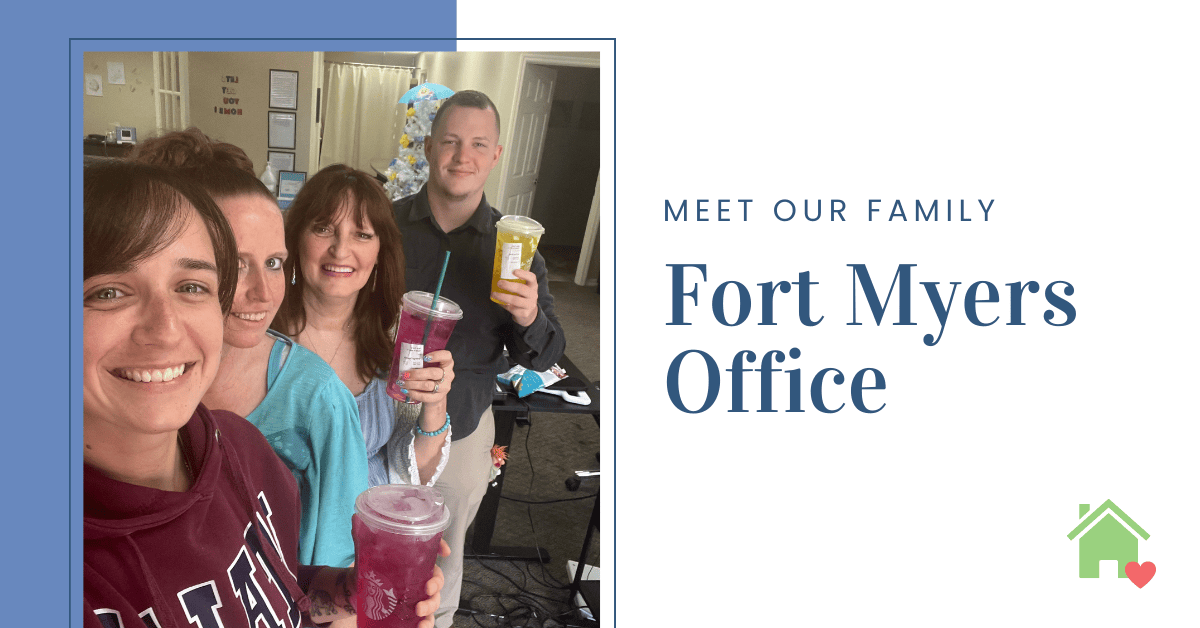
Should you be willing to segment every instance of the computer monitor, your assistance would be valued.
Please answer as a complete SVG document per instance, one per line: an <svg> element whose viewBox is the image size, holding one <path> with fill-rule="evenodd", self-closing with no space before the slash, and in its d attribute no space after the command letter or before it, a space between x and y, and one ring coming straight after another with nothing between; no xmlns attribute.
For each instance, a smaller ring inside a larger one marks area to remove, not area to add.
<svg viewBox="0 0 1200 628"><path fill-rule="evenodd" d="M136 128L132 127L116 127L116 139L118 144L132 144L136 143Z"/></svg>

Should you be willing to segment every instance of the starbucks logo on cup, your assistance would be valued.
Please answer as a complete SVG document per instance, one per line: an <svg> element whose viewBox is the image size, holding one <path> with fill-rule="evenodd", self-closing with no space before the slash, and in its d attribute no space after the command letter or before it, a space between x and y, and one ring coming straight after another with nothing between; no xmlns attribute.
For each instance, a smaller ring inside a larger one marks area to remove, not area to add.
<svg viewBox="0 0 1200 628"><path fill-rule="evenodd" d="M391 615L397 606L397 599L394 588L387 588L387 583L376 573L372 571L365 574L365 578L367 586L365 591L360 592L364 608L360 609L367 617L373 620L382 620Z"/></svg>

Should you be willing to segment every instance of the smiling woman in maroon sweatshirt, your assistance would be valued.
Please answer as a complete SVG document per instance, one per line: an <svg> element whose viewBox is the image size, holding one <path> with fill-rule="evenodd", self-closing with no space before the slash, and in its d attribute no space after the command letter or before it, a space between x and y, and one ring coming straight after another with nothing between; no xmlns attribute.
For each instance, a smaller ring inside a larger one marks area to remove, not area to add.
<svg viewBox="0 0 1200 628"><path fill-rule="evenodd" d="M224 627L267 625L294 628L310 622L324 623L353 613L353 569L297 566L300 503L296 481L256 428L235 414L205 409L199 402L216 375L222 346L223 320L231 305L237 278L236 244L227 223L208 195L162 170L144 165L120 163L89 166L84 173L84 560L85 626ZM442 580L439 570L426 588L431 598L416 605L418 615L427 616L439 605Z"/></svg>

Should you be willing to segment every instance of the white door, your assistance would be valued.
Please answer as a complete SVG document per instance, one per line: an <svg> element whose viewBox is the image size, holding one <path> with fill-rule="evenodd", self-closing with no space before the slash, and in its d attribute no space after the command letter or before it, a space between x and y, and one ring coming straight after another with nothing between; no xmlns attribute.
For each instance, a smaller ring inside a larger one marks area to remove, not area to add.
<svg viewBox="0 0 1200 628"><path fill-rule="evenodd" d="M531 210L547 125L553 99L553 93L557 72L550 67L527 64L524 69L524 73L512 140L505 150L509 170L504 188L504 197L499 207L501 213L529 216Z"/></svg>

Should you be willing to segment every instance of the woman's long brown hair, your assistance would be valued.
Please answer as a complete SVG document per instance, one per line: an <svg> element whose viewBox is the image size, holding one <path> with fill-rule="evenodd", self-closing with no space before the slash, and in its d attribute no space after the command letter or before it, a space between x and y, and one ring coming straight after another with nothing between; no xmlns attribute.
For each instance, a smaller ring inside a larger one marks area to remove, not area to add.
<svg viewBox="0 0 1200 628"><path fill-rule="evenodd" d="M393 343L388 331L400 309L405 287L404 273L405 267L400 231L396 225L390 201L381 184L370 174L339 164L326 167L304 184L285 215L285 241L289 254L284 269L289 282L295 277L297 283L288 286L284 300L271 327L294 338L306 328L306 317L303 298L307 287L302 273L298 271L301 236L313 225L330 223L340 216L335 215L344 202L351 208L351 216L361 228L368 220L379 241L380 249L373 275L359 292L352 315L358 375L368 381L389 369L393 351Z"/></svg>

